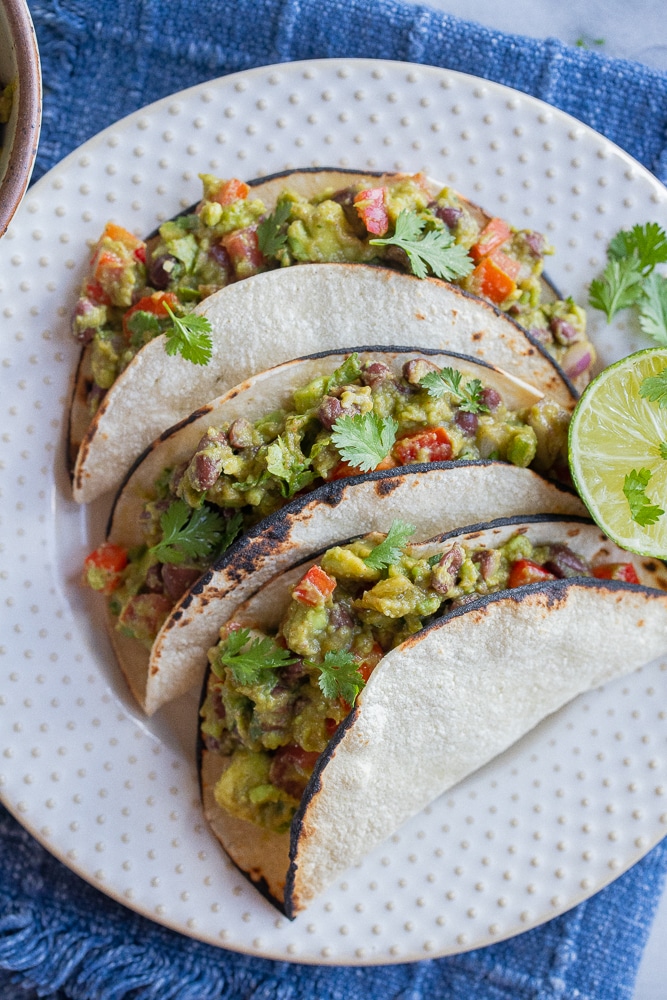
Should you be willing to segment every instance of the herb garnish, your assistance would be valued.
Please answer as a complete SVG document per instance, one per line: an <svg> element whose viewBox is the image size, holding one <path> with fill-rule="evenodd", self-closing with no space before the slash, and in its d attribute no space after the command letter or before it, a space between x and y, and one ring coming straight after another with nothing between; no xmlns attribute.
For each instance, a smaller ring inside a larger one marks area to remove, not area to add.
<svg viewBox="0 0 667 1000"><path fill-rule="evenodd" d="M260 222L257 227L257 236L259 249L267 257L273 256L285 245L287 238L287 231L282 229L291 211L291 202L282 200L276 207L275 211Z"/></svg>
<svg viewBox="0 0 667 1000"><path fill-rule="evenodd" d="M325 654L323 662L318 664L311 661L305 661L307 666L317 668L320 672L318 683L321 691L328 699L343 698L348 704L353 705L359 692L364 688L365 681L359 670L360 663L351 653L343 650L335 651L330 650Z"/></svg>
<svg viewBox="0 0 667 1000"><path fill-rule="evenodd" d="M401 555L401 551L416 529L413 525L396 518L392 524L384 540L375 547L370 554L363 559L366 565L373 569L381 569L397 561Z"/></svg>
<svg viewBox="0 0 667 1000"><path fill-rule="evenodd" d="M631 230L620 230L610 242L607 253L608 261L602 275L591 282L589 293L589 304L604 312L609 323L619 310L630 307L637 307L639 323L643 331L659 343L667 344L667 278L653 271L657 265L667 263L667 233L656 223L647 223L643 225L636 224Z"/></svg>
<svg viewBox="0 0 667 1000"><path fill-rule="evenodd" d="M227 519L205 506L192 510L185 501L179 499L170 504L169 508L161 515L160 520L163 536L161 540L149 550L154 558L163 563L181 564L185 562L209 558L215 553L224 551L232 542L241 528L243 519L240 512L236 512L233 517Z"/></svg>
<svg viewBox="0 0 667 1000"><path fill-rule="evenodd" d="M387 456L395 442L399 423L392 417L383 418L371 411L363 414L347 415L338 418L332 426L332 440L344 461L364 472L368 472L376 468Z"/></svg>
<svg viewBox="0 0 667 1000"><path fill-rule="evenodd" d="M269 637L255 637L250 643L250 629L241 628L231 632L219 646L213 661L212 667L217 676L222 678L216 667L223 665L230 668L235 682L242 686L254 685L264 679L269 680L271 676L263 673L269 671L274 671L294 662L296 658L292 656L288 650L281 647Z"/></svg>
<svg viewBox="0 0 667 1000"><path fill-rule="evenodd" d="M646 495L646 488L651 478L652 474L649 469L643 468L638 472L634 469L624 478L623 492L629 504L632 520L643 527L649 526L655 523L666 512L661 508L653 503Z"/></svg>
<svg viewBox="0 0 667 1000"><path fill-rule="evenodd" d="M462 386L462 373L452 368L446 367L437 372L428 372L420 381L420 385L424 387L433 398L439 399L448 391L460 400L458 404L460 410L473 413L490 411L488 406L480 400L483 389L482 382L478 379L472 379Z"/></svg>
<svg viewBox="0 0 667 1000"><path fill-rule="evenodd" d="M371 245L391 245L399 247L407 254L412 272L419 278L426 277L429 269L435 276L448 280L464 277L473 270L474 264L463 246L455 243L453 235L446 229L429 230L422 236L426 221L413 211L403 209L397 218L393 236L368 240Z"/></svg>
<svg viewBox="0 0 667 1000"><path fill-rule="evenodd" d="M643 379L639 388L639 393L642 398L646 398L650 402L657 402L660 408L667 409L667 367L654 376L649 376Z"/></svg>
<svg viewBox="0 0 667 1000"><path fill-rule="evenodd" d="M165 346L166 353L171 356L180 353L183 358L195 364L202 365L209 364L212 354L211 324L207 317L191 313L179 317L174 314L167 303L163 302L165 308L172 321L172 326L165 331L167 338Z"/></svg>

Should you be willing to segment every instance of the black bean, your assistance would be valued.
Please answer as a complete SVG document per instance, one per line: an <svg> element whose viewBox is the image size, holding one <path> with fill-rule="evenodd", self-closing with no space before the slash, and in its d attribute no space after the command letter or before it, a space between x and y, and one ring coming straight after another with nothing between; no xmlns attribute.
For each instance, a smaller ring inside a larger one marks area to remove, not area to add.
<svg viewBox="0 0 667 1000"><path fill-rule="evenodd" d="M158 290L165 290L168 286L172 277L174 268L178 263L177 258L165 252L147 260L147 279L149 284L154 288Z"/></svg>
<svg viewBox="0 0 667 1000"><path fill-rule="evenodd" d="M454 586L457 576L465 557L465 551L460 545L454 544L442 557L439 562L432 570L430 585L437 593L445 594Z"/></svg>
<svg viewBox="0 0 667 1000"><path fill-rule="evenodd" d="M590 571L585 562L570 549L567 545L560 543L556 543L549 546L549 558L544 564L544 568L558 578L563 578L582 575L589 575Z"/></svg>
<svg viewBox="0 0 667 1000"><path fill-rule="evenodd" d="M480 394L480 401L487 407L489 411L494 411L499 407L502 401L502 397L496 390L491 387L485 387Z"/></svg>
<svg viewBox="0 0 667 1000"><path fill-rule="evenodd" d="M478 419L477 414L458 409L454 418L456 424L465 435L472 436L476 434L478 427Z"/></svg>
<svg viewBox="0 0 667 1000"><path fill-rule="evenodd" d="M435 215L444 222L450 230L456 229L463 214L463 210L454 206L438 206L435 211Z"/></svg>
<svg viewBox="0 0 667 1000"><path fill-rule="evenodd" d="M343 408L340 400L332 396L325 396L322 401L318 410L318 418L322 424L327 429L331 429L336 420L343 415Z"/></svg>

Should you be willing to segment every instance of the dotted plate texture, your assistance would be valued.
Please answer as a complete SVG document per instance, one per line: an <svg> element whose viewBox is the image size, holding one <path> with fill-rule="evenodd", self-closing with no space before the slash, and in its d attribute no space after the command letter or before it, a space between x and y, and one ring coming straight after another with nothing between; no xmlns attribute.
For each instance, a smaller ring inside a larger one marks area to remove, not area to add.
<svg viewBox="0 0 667 1000"><path fill-rule="evenodd" d="M197 86L133 114L83 145L32 187L0 246L0 294L2 383L0 449L1 522L0 571L0 792L3 802L45 847L103 892L155 921L207 942L255 955L312 963L363 964L398 962L460 952L517 934L575 905L614 879L667 834L667 663L662 661L576 701L406 825L293 923L280 916L230 865L202 819L194 761L196 699L188 696L147 722L124 690L94 602L78 583L82 559L102 538L108 502L81 509L71 502L63 455L68 393L78 351L68 332L70 314L92 245L109 218L142 235L199 198L198 171L250 178L289 168L318 165L427 172L516 224L542 230L556 248L549 275L581 303L604 261L607 242L619 228L653 219L667 227L667 192L645 169L584 125L528 96L475 78L430 67L365 60L324 60L261 68ZM637 330L621 322L608 328L600 314L591 321L602 365L647 344Z"/></svg>

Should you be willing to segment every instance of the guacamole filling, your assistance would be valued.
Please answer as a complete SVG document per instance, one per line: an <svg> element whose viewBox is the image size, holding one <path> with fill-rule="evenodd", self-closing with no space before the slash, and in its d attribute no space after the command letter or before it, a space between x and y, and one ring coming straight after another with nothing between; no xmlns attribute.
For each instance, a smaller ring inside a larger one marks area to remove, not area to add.
<svg viewBox="0 0 667 1000"><path fill-rule="evenodd" d="M3 126L7 124L10 119L16 86L15 81L8 83L4 88L0 83L0 152L2 152L4 134L4 130Z"/></svg>
<svg viewBox="0 0 667 1000"><path fill-rule="evenodd" d="M545 254L552 252L541 235L531 230L515 230L498 218L489 219L447 187L433 199L421 175L401 176L381 187L363 190L360 182L338 191L326 190L309 200L285 188L271 213L242 181L202 175L203 196L195 211L162 224L156 237L143 242L119 225L108 223L96 246L73 313L73 334L83 343L92 342L89 405L92 414L106 392L145 342L173 327L173 315L184 317L199 302L229 284L263 271L310 262L376 262L409 271L415 268L403 246L392 242L400 215L405 214L422 237L437 231L467 252L465 273L451 279L467 290L494 303L534 333L568 374L578 375L594 362L593 350L587 338L585 313L570 299L545 302L540 278Z"/></svg>
<svg viewBox="0 0 667 1000"><path fill-rule="evenodd" d="M211 671L201 713L201 734L205 748L224 757L227 765L214 790L217 803L230 814L279 833L288 828L316 761L383 655L433 621L459 606L495 592L559 578L589 576L639 582L631 563L590 564L563 542L534 546L521 530L499 548L468 547L455 542L411 546L406 542L414 528L395 521L387 536L377 533L328 550L291 590L291 598L276 635L267 635L232 622L222 627L219 643L208 652Z"/></svg>
<svg viewBox="0 0 667 1000"><path fill-rule="evenodd" d="M434 461L495 459L554 475L566 467L568 412L547 398L522 410L510 410L497 390L453 368L440 369L426 357L410 358L398 373L372 355L351 354L334 372L314 379L294 391L290 407L269 413L252 422L243 418L207 429L189 461L163 471L145 502L141 523L146 543L126 553L106 546L86 559L85 578L91 587L111 594L110 607L122 632L150 645L175 603L238 535L298 495L325 482L374 470Z"/></svg>

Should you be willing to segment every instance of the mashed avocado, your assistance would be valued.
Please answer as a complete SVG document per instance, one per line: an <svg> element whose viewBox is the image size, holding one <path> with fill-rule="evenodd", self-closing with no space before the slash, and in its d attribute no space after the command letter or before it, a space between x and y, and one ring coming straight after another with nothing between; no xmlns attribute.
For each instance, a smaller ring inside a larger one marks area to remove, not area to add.
<svg viewBox="0 0 667 1000"><path fill-rule="evenodd" d="M546 398L526 409L510 410L497 390L453 368L440 369L427 358L411 358L397 373L376 356L352 354L335 371L296 388L289 408L265 414L253 422L243 418L207 429L187 463L163 471L145 504L142 525L146 543L131 552L111 598L111 608L123 632L150 645L171 606L237 535L288 502L293 496L329 481L366 471L433 461L496 459L554 475L564 463L569 413Z"/></svg>
<svg viewBox="0 0 667 1000"><path fill-rule="evenodd" d="M495 592L564 577L595 576L638 582L631 564L590 565L567 545L559 542L534 546L521 529L497 548L453 541L409 546L411 526L395 521L387 535L375 534L328 550L292 589L291 599L275 636L229 623L221 630L219 643L209 651L211 673L201 715L201 734L208 749L220 754L230 763L215 791L217 802L234 815L277 832L286 830L317 759L382 656L431 622L464 604Z"/></svg>

